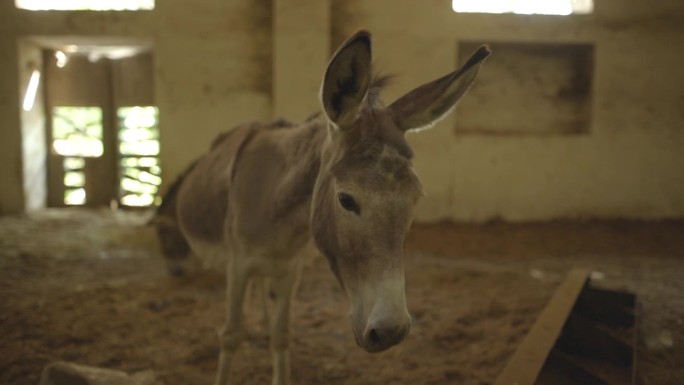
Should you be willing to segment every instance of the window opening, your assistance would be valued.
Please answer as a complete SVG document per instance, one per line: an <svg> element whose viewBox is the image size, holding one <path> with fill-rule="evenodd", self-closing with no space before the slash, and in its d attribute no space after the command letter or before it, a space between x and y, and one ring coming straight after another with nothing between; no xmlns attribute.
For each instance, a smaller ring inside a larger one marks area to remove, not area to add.
<svg viewBox="0 0 684 385"><path fill-rule="evenodd" d="M117 112L119 123L120 182L119 193L119 199L124 206L134 206L143 207L158 203L157 193L161 184L161 169L159 159L159 149L158 108L153 106L136 106L132 107L120 107Z"/></svg>
<svg viewBox="0 0 684 385"><path fill-rule="evenodd" d="M52 114L52 151L63 157L62 165L64 173L63 183L64 187L64 204L69 205L84 205L87 200L85 185L86 176L85 171L85 158L93 158L103 156L103 143L102 138L103 132L102 109L98 107L53 107Z"/></svg>
<svg viewBox="0 0 684 385"><path fill-rule="evenodd" d="M61 0L57 1L53 0L15 0L15 4L17 8L29 10L75 10L98 11L105 11L109 10L116 11L154 10L155 6L155 0Z"/></svg>
<svg viewBox="0 0 684 385"><path fill-rule="evenodd" d="M85 162L84 158L78 157L68 157L63 159L64 178L63 181L65 187L64 202L67 205L84 205L86 202L85 179L85 174L84 170L85 166Z"/></svg>
<svg viewBox="0 0 684 385"><path fill-rule="evenodd" d="M460 13L504 13L527 14L562 15L579 14L588 14L593 12L593 0L452 0L452 7L455 12Z"/></svg>
<svg viewBox="0 0 684 385"><path fill-rule="evenodd" d="M100 157L103 153L103 149L102 134L103 130L102 115L102 109L98 107L54 107L53 112L53 121L52 134L53 142L52 146L55 153L63 156L78 157Z"/></svg>

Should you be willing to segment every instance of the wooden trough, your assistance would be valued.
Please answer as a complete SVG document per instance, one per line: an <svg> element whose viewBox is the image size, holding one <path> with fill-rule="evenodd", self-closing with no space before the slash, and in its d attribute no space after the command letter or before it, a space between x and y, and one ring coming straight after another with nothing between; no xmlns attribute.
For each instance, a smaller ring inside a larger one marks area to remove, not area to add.
<svg viewBox="0 0 684 385"><path fill-rule="evenodd" d="M636 343L637 327L636 296L630 293L613 291L592 287L587 270L573 270L568 275L538 319L494 384L501 385L634 385L636 377Z"/></svg>

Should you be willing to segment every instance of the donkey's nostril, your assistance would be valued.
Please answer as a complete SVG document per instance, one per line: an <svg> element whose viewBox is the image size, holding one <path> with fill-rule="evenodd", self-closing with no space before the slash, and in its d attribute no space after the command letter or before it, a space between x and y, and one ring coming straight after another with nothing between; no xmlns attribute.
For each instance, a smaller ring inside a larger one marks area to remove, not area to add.
<svg viewBox="0 0 684 385"><path fill-rule="evenodd" d="M380 337L377 332L376 329L372 329L369 331L368 338L369 342L373 345L378 345L380 342Z"/></svg>
<svg viewBox="0 0 684 385"><path fill-rule="evenodd" d="M363 341L361 345L369 352L378 352L383 351L401 342L408 333L411 324L402 325L375 325L367 329L362 340Z"/></svg>

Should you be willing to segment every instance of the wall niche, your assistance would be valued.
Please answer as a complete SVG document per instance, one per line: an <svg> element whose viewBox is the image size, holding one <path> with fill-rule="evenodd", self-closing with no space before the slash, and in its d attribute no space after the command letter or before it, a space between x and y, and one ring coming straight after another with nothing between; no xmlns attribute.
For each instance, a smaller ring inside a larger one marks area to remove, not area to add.
<svg viewBox="0 0 684 385"><path fill-rule="evenodd" d="M574 43L526 43L498 42L489 44L494 53L481 70L472 88L459 105L456 121L456 133L461 134L538 135L572 135L589 133L591 120L591 103L594 60L594 44ZM482 42L460 42L458 46L459 63L463 62Z"/></svg>

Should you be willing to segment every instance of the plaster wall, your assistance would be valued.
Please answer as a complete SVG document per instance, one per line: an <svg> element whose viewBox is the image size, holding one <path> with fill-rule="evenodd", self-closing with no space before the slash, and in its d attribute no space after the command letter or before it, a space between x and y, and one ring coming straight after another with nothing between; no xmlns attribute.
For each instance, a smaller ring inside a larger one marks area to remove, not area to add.
<svg viewBox="0 0 684 385"><path fill-rule="evenodd" d="M200 0L190 3L178 0L158 1L156 10L147 12L35 12L16 9L12 0L0 1L0 114L3 118L0 123L0 215L24 211L22 144L19 89L24 89L18 67L18 41L40 41L57 38L62 41L91 39L92 43L133 42L150 42L154 48L154 73L155 97L160 113L163 179L169 183L193 159L204 151L218 133L246 120L271 117L272 50L271 37L271 2L240 0Z"/></svg>
<svg viewBox="0 0 684 385"><path fill-rule="evenodd" d="M385 2L334 0L333 4L332 37L336 45L357 28L369 28L374 34L374 59L380 68L400 75L385 95L388 103L414 87L448 73L457 67L459 42L554 43L578 43L594 45L594 63L588 132L574 135L533 134L538 105L521 103L517 118L531 126L531 133L500 135L455 130L463 108L484 108L497 115L497 106L490 101L466 98L452 115L430 130L410 135L410 140L416 151L415 164L427 195L418 209L417 221L443 220L484 221L498 218L514 221L586 217L664 218L684 216L684 65L684 51L677 48L684 46L684 7L681 2L666 0L651 2L607 0L597 1L594 15L572 17L466 14L454 14L448 1L394 1L389 8ZM486 62L481 74L487 74L488 66ZM498 60L495 51L489 62Z"/></svg>
<svg viewBox="0 0 684 385"><path fill-rule="evenodd" d="M490 101L467 97L453 115L430 130L409 136L416 152L415 164L427 194L417 211L417 221L453 220L484 221L495 218L518 221L574 217L664 218L684 216L684 81L683 53L678 47L684 46L684 7L679 0L660 0L652 2L607 0L597 1L594 14L575 17L455 14L447 0L393 1L328 0L319 2L297 0L251 1L198 0L191 4L178 0L163 0L151 12L29 12L15 9L11 1L0 2L0 132L3 138L0 142L0 214L24 210L19 100L16 89L21 89L16 41L46 36L136 39L153 43L155 99L160 111L163 178L167 184L210 144L211 139L218 133L246 120L284 116L298 120L317 107L316 94L324 66L335 47L358 28L369 28L374 34L374 57L378 70L400 75L384 95L388 102L421 84L453 70L458 65L461 43L586 44L593 46L593 79L589 90L587 128L572 135L557 135L535 127L510 136L457 130L462 109L489 109L494 116L499 108ZM521 104L519 120L534 125L537 106Z"/></svg>

